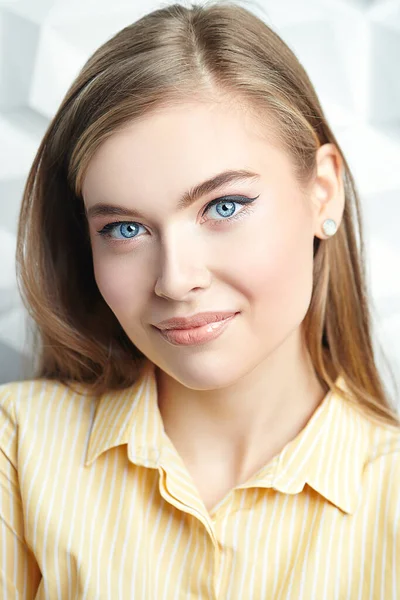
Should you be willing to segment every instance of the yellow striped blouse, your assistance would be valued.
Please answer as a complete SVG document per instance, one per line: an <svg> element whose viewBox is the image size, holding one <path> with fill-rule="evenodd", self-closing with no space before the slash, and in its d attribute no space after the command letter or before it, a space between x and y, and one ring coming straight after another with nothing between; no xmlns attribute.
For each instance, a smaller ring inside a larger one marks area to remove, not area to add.
<svg viewBox="0 0 400 600"><path fill-rule="evenodd" d="M400 434L397 428L380 424L353 407L340 396L328 393L301 432L258 472L232 490L208 513L192 480L170 439L166 436L157 402L154 365L147 362L140 378L131 388L96 398L86 393L80 396L57 382L31 380L0 385L0 599L15 599L210 600L266 600L400 599Z"/></svg>

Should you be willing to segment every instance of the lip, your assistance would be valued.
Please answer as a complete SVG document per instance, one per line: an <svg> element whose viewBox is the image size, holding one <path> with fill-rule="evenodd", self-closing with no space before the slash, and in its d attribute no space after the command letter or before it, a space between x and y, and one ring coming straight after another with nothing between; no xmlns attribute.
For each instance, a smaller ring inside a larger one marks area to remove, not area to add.
<svg viewBox="0 0 400 600"><path fill-rule="evenodd" d="M239 311L209 311L207 312L198 313L190 317L176 317L165 320L154 326L160 330L186 330L206 325L223 320L234 315Z"/></svg>
<svg viewBox="0 0 400 600"><path fill-rule="evenodd" d="M178 346L200 345L210 341L220 336L229 325L231 321L235 318L238 313L230 313L226 318L211 322L201 326L184 329L181 328L158 330L161 336L167 341L173 345Z"/></svg>

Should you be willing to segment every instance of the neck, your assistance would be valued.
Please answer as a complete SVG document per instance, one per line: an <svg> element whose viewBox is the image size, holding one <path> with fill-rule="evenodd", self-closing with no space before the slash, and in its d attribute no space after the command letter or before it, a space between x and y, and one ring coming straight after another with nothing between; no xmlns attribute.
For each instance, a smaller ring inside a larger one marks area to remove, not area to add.
<svg viewBox="0 0 400 600"><path fill-rule="evenodd" d="M186 464L200 467L220 461L225 469L230 469L236 480L261 467L301 431L327 393L318 381L309 356L302 346L300 333L297 329L279 348L251 371L228 387L214 390L199 390L189 389L164 372L157 368L156 373L158 392L158 404L166 432Z"/></svg>

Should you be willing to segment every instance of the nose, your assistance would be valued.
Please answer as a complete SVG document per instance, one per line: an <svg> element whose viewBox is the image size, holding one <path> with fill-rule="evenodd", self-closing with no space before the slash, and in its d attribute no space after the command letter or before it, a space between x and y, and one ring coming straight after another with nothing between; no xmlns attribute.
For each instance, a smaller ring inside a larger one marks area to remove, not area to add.
<svg viewBox="0 0 400 600"><path fill-rule="evenodd" d="M174 237L171 235L167 240L164 238L161 244L160 261L160 274L157 279L155 286L155 294L161 297L177 301L184 301L194 290L205 289L210 285L211 276L206 264L206 259L204 247L200 242L196 244L193 236L177 236L175 231ZM188 237L192 237L189 241Z"/></svg>

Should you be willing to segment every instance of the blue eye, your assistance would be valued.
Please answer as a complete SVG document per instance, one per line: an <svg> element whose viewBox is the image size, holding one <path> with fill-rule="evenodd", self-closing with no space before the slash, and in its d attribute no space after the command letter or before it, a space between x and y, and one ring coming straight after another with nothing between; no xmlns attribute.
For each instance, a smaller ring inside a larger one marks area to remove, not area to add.
<svg viewBox="0 0 400 600"><path fill-rule="evenodd" d="M231 218L235 212L235 204L242 204L241 202L228 200L230 201L219 201L214 204L209 205L205 211L208 212L210 208L215 207L218 214L225 220Z"/></svg>
<svg viewBox="0 0 400 600"><path fill-rule="evenodd" d="M125 240L132 239L137 236L138 229L143 226L138 223L134 222L113 222L105 225L102 230L96 232L103 237L108 238L119 239L112 236L113 231L118 229L121 234Z"/></svg>
<svg viewBox="0 0 400 600"><path fill-rule="evenodd" d="M218 226L219 223L226 221L233 221L233 220L241 217L245 213L246 209L242 210L237 213L235 205L243 206L246 204L250 204L256 200L257 200L258 196L254 198L248 198L244 196L226 196L223 198L217 198L208 203L203 213L203 215L209 212L215 206L217 213L221 218L211 219L211 221L215 221L214 225Z"/></svg>
<svg viewBox="0 0 400 600"><path fill-rule="evenodd" d="M208 203L203 213L203 215L215 206L217 213L221 218L211 219L211 221L221 222L222 221L231 221L238 217L243 211L236 215L235 212L235 205L243 205L250 204L256 200L259 196L251 198L240 196L229 196L216 199ZM120 221L107 224L96 234L106 238L112 238L113 241L126 241L138 237L137 235L139 228L144 226L136 222L124 221ZM115 229L124 237L120 238L117 238L112 235Z"/></svg>

